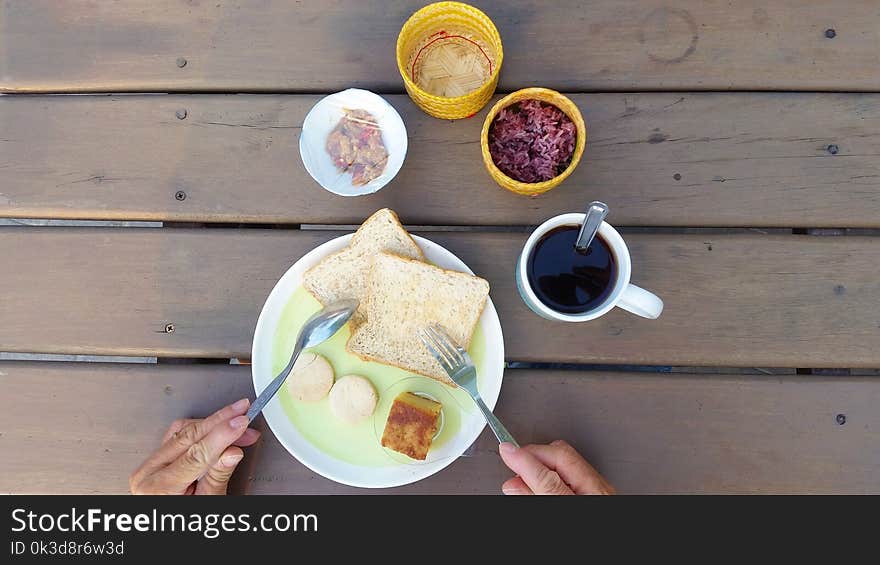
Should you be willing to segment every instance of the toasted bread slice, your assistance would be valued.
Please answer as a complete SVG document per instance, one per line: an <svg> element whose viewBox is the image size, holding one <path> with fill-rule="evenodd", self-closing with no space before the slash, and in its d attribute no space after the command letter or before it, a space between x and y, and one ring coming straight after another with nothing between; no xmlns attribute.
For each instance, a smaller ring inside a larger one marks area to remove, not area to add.
<svg viewBox="0 0 880 565"><path fill-rule="evenodd" d="M323 306L342 299L356 299L360 301L360 306L351 321L353 328L363 323L366 298L367 278L373 257L381 251L389 251L412 259L425 260L422 251L400 222L398 216L391 210L386 208L376 212L367 219L356 232L346 248L328 256L307 271L303 277L303 285Z"/></svg>
<svg viewBox="0 0 880 565"><path fill-rule="evenodd" d="M454 340L465 348L469 346L474 330L488 298L489 284L483 279L469 274L447 270L425 263L390 253L383 252L375 255L367 284L367 301L366 322L355 330L347 344L348 350L362 358L396 366L437 380L454 387L454 385L440 365L429 353L419 338L419 331L430 324L437 323L443 326Z"/></svg>

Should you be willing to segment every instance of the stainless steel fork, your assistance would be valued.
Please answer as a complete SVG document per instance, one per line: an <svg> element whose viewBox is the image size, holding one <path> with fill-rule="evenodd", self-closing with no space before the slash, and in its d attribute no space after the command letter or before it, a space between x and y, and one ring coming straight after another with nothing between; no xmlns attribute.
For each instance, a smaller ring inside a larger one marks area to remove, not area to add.
<svg viewBox="0 0 880 565"><path fill-rule="evenodd" d="M482 400L477 387L477 376L475 367L467 351L456 343L448 334L442 326L435 324L422 330L419 336L425 346L456 384L468 392L482 412L487 422L500 443L509 442L518 447L518 443Z"/></svg>

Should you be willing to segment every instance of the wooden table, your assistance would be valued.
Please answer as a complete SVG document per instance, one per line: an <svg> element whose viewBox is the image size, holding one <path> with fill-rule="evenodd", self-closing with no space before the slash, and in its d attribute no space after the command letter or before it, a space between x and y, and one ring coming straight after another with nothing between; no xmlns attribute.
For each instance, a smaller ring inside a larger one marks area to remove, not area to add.
<svg viewBox="0 0 880 565"><path fill-rule="evenodd" d="M446 246L489 281L504 329L508 365L497 413L523 443L567 438L623 492L880 492L880 231L880 9L874 0L703 0L473 1L494 19L506 48L499 93L537 84L568 92L585 116L590 131L584 160L564 185L539 198L518 197L495 186L480 161L478 135L486 109L471 119L452 122L430 119L406 98L394 61L394 41L403 22L423 1L180 1L124 2L1 0L0 5L0 91L10 95L0 98L0 214L8 225L0 228L0 350L9 359L52 353L58 360L1 361L0 492L126 493L128 472L151 450L172 418L201 415L251 392L249 367L229 365L230 358L247 358L260 306L277 279L301 255L388 205L411 227ZM662 295L667 309L657 322L618 312L579 326L546 322L527 310L514 289L513 265L530 227L557 213L578 210L595 198L608 203L632 250L635 282ZM399 177L377 195L345 200L320 190L303 169L296 146L304 114L323 94L355 85L383 93L407 123L411 148ZM236 493L363 493L325 480L298 464L268 432L237 475ZM436 476L392 492L495 493L508 475L487 432L472 451ZM131 357L156 363L76 362L72 355Z"/></svg>

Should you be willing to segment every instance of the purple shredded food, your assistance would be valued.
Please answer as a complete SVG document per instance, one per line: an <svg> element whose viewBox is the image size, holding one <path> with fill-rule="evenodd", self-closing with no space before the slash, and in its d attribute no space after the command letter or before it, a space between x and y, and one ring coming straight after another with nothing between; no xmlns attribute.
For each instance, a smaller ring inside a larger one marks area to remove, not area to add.
<svg viewBox="0 0 880 565"><path fill-rule="evenodd" d="M501 110L493 121L488 134L488 143L490 154L496 166L506 175L520 182L531 183L547 181L562 173L570 164L576 143L576 126L566 114L557 107L531 98L514 104Z"/></svg>

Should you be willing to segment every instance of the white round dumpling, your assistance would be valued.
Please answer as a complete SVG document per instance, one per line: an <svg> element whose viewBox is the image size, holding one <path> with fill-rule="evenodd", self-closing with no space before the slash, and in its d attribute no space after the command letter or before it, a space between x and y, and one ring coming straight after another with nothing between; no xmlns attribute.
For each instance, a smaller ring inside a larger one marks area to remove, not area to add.
<svg viewBox="0 0 880 565"><path fill-rule="evenodd" d="M378 395L372 383L367 379L358 375L346 375L337 380L330 391L329 397L330 409L335 416L344 422L351 424L356 424L370 417L375 410L378 400Z"/></svg>
<svg viewBox="0 0 880 565"><path fill-rule="evenodd" d="M287 382L288 392L294 399L305 402L316 402L326 397L334 383L334 372L332 366L323 356L312 353L302 353L295 363Z"/></svg>

